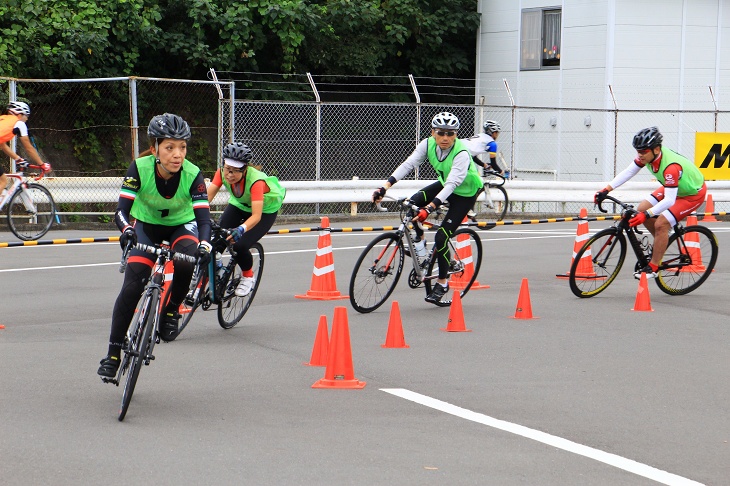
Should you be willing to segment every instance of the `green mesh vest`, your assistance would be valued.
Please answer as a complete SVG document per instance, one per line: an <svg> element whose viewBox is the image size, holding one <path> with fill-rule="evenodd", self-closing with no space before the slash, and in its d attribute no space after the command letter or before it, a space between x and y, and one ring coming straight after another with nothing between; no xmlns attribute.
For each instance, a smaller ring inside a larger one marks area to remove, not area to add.
<svg viewBox="0 0 730 486"><path fill-rule="evenodd" d="M704 183L704 177L701 172L694 164L684 157L668 149L661 147L662 159L658 171L654 173L651 162L645 166L650 172L663 185L665 184L664 171L668 165L675 163L679 164L682 168L682 175L679 181L677 196L680 197L696 195Z"/></svg>
<svg viewBox="0 0 730 486"><path fill-rule="evenodd" d="M428 160L435 170L439 181L443 186L451 170L455 156L462 151L468 151L466 146L461 140L457 138L448 156L443 161L439 161L436 155L437 144L433 137L429 137L427 150ZM473 196L483 187L483 183L479 174L473 161L470 161L466 177L459 186L454 189L453 193L460 196L469 197Z"/></svg>
<svg viewBox="0 0 730 486"><path fill-rule="evenodd" d="M140 177L140 188L137 192L130 214L134 218L146 223L168 226L176 226L187 223L195 219L192 200L190 194L191 187L200 170L197 166L185 159L182 166L180 183L174 197L166 199L160 195L157 189L155 179L155 156L151 155L135 159Z"/></svg>
<svg viewBox="0 0 730 486"><path fill-rule="evenodd" d="M264 194L263 207L263 214L269 214L276 213L282 206L286 191L275 176L267 176L262 172L248 165L246 170L244 191L241 197L236 197L229 183L222 177L223 182L230 194L229 203L234 206L248 213L252 212L251 205L251 196L250 189L252 184L259 180L264 180L270 190Z"/></svg>

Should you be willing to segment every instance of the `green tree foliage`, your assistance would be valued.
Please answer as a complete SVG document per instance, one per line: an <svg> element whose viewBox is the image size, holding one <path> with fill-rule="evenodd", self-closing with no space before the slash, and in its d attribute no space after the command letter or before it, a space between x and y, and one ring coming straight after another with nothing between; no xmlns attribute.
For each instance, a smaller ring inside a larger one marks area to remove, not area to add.
<svg viewBox="0 0 730 486"><path fill-rule="evenodd" d="M472 76L478 22L477 0L278 0L118 0L107 2L88 0L3 0L0 6L0 76L35 78L143 76L199 78L210 68L229 71L371 75Z"/></svg>

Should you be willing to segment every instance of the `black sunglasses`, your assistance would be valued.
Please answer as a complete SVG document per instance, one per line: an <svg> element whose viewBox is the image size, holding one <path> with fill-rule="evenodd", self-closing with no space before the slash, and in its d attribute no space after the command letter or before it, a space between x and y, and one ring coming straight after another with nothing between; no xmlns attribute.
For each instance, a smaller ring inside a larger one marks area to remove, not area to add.
<svg viewBox="0 0 730 486"><path fill-rule="evenodd" d="M457 133L454 131L449 131L435 130L435 133L439 136L446 136L451 137L455 135Z"/></svg>

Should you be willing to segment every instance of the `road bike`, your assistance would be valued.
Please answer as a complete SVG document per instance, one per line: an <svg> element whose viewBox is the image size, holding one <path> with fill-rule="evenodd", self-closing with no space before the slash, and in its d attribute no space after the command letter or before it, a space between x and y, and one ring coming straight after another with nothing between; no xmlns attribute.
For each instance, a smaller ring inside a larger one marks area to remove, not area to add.
<svg viewBox="0 0 730 486"><path fill-rule="evenodd" d="M579 297L592 297L603 291L615 280L626 258L627 239L637 258L633 271L639 271L650 263L653 248L648 236L643 234L638 228L629 226L629 221L637 212L632 205L624 203L610 195L605 198L621 207L621 218L612 226L602 230L589 238L574 257L569 274L569 281L572 292ZM708 278L716 263L718 252L718 244L715 235L709 228L700 225L684 226L678 222L670 233L667 248L655 280L658 287L664 292L670 295L682 295L694 291ZM602 212L606 212L602 201L598 206Z"/></svg>
<svg viewBox="0 0 730 486"><path fill-rule="evenodd" d="M481 221L502 221L506 215L509 203L509 198L506 190L504 186L506 179L503 175L495 171L486 169L484 173L485 178L483 186L484 197L484 201L477 200L473 209L473 214L468 215L473 222Z"/></svg>
<svg viewBox="0 0 730 486"><path fill-rule="evenodd" d="M178 335L187 326L196 310L200 307L204 310L208 310L212 305L216 305L219 325L225 329L231 329L241 320L251 305L261 281L264 267L264 251L262 245L257 242L252 245L250 249L253 259L254 286L248 295L241 297L235 295L235 290L241 279L241 270L235 261L236 252L233 246L233 242L227 240L231 230L222 229L218 224L213 223L212 232L212 245L214 249L225 248L231 256L227 265L223 265L216 253L207 266L203 268L197 264L190 286L190 292L182 304L180 311L182 317Z"/></svg>
<svg viewBox="0 0 730 486"><path fill-rule="evenodd" d="M50 170L49 166L32 165L26 162L16 164L18 172L4 174L11 180L5 197L0 200L0 212L7 207L7 221L11 232L18 238L25 241L37 240L48 232L56 218L56 207L53 199L47 188L40 184L31 181L39 181ZM40 174L34 177L25 177L25 169L39 170Z"/></svg>
<svg viewBox="0 0 730 486"><path fill-rule="evenodd" d="M349 295L351 304L355 310L361 313L368 313L374 311L384 303L392 293L403 271L405 258L410 256L413 266L408 278L410 288L419 288L423 283L427 295L431 294L433 283L438 277L438 265L437 256L432 247L425 257L418 257L414 241L413 220L419 209L407 199L398 199L398 206L404 208L400 225L396 231L380 234L368 244L358 259L352 273L349 285ZM450 267L448 274L450 278L448 292L437 305L445 307L450 306L456 291L462 297L467 293L476 279L482 260L482 247L480 239L474 230L461 226L447 242Z"/></svg>
<svg viewBox="0 0 730 486"><path fill-rule="evenodd" d="M173 251L166 240L160 245L147 245L139 243L133 246L129 245L125 248L119 268L120 273L124 273L130 251L133 247L146 252L157 255L152 274L135 309L135 313L128 329L122 349L123 354L121 364L115 378L101 378L105 382L111 382L118 386L124 379L124 386L121 405L118 414L118 420L122 422L127 413L142 365L149 365L151 360L155 359L153 352L156 343L160 342L159 333L160 316L164 306L163 298L164 272L165 264L171 260L185 261L193 263L197 261L195 257Z"/></svg>

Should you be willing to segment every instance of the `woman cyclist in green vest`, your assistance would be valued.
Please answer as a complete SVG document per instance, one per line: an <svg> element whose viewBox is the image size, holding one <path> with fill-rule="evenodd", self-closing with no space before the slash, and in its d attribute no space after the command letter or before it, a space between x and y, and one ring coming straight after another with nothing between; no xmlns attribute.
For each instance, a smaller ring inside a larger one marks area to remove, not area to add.
<svg viewBox="0 0 730 486"><path fill-rule="evenodd" d="M249 164L253 158L253 151L245 144L237 142L226 145L222 151L223 163L221 168L217 171L207 190L209 202L213 200L223 185L230 194L228 204L221 217L220 226L225 229L235 228L230 238L235 241L236 261L242 271L242 277L235 291L235 296L247 296L254 287L255 279L252 268L253 258L250 252L250 247L264 236L271 228L283 203L286 191L275 176L269 176Z"/></svg>
<svg viewBox="0 0 730 486"><path fill-rule="evenodd" d="M211 224L205 181L199 168L186 159L187 144L192 135L189 125L178 115L166 113L152 118L147 131L151 148L131 164L122 183L115 220L121 232L120 243L124 249L128 243L159 244L165 239L174 251L196 256L203 262L209 261L212 248L210 244ZM156 256L133 248L128 259L122 288L117 298L113 311L108 353L101 362L97 373L103 377L115 377L119 366L121 349L137 303L151 274ZM177 338L179 313L178 309L187 293L195 264L175 260L173 278L169 293L169 298L160 322L160 337L167 342Z"/></svg>
<svg viewBox="0 0 730 486"><path fill-rule="evenodd" d="M706 187L703 174L691 161L667 148L662 147L663 137L656 126L640 130L634 137L633 146L637 152L637 158L602 190L595 194L594 200L596 204L600 203L610 191L625 183L645 167L663 185L637 206L637 214L628 222L632 227L643 223L654 237L652 258L649 265L635 272L634 276L638 279L644 272L648 278L657 278L657 271L667 247L670 229L698 208L705 201Z"/></svg>
<svg viewBox="0 0 730 486"><path fill-rule="evenodd" d="M437 253L439 273L437 282L425 300L436 305L448 291L449 252L447 242L474 204L483 183L465 143L456 137L461 123L453 113L441 112L433 117L431 136L421 141L413 152L403 163L398 166L382 187L373 192L373 202L379 202L391 186L406 176L426 159L435 169L438 181L422 189L411 197L412 202L421 208L415 220L422 222L445 201L449 200L449 209L435 237L435 246ZM423 231L419 224L415 224L416 241L420 241L423 236Z"/></svg>

